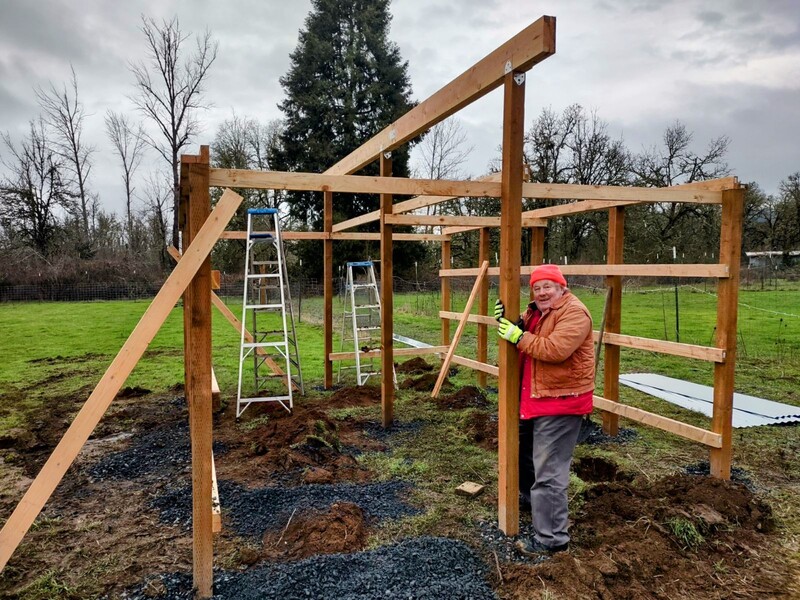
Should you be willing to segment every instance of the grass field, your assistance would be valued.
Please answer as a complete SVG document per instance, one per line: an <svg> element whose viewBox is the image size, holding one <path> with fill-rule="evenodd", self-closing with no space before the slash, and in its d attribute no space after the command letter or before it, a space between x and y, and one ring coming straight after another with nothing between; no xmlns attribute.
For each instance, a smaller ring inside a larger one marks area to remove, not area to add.
<svg viewBox="0 0 800 600"><path fill-rule="evenodd" d="M87 397L146 309L148 301L123 302L0 304L0 438L8 431L25 427L62 398ZM483 473L491 494L497 478L491 475L493 456L459 439L463 416L437 415L430 409L424 417L440 426L408 445L397 447L392 455L379 454L365 455L362 460L377 472L414 481L416 498L428 510L423 515L395 523L378 534L373 543L400 536L431 532L453 535L441 529L461 517L466 505L451 506L444 491L453 476L473 479ZM739 333L736 391L800 406L800 289L743 291L740 296ZM734 431L734 464L750 475L777 515L782 543L793 565L800 565L800 464L796 460L800 446L797 426L745 428ZM639 434L638 442L624 446L615 460L629 470L653 479L708 457L704 447L646 427L635 427ZM182 311L179 305L172 313L125 385L163 392L183 382ZM675 341L675 291L671 288L630 292L624 295L622 333ZM395 332L432 344L439 344L438 293L397 294L394 306ZM322 302L320 298L304 298L302 304L302 322L298 323L298 338L307 390L319 397L323 371ZM701 287L679 289L680 341L712 346L716 313L716 297ZM702 362L622 349L622 372L654 372L704 384L713 383L713 366ZM239 336L218 312L213 313L213 363L224 399L236 394ZM622 401L699 426L708 427L708 419L622 387ZM405 391L398 392L396 417L402 422L419 418L420 403ZM603 291L576 287L576 292L591 310L597 326L601 319L605 295ZM470 357L475 356L476 326L468 326L458 353ZM463 368L453 380L456 385L474 384L474 374ZM454 293L453 311L463 308L467 293ZM335 333L340 332L341 304L334 299ZM489 378L489 399L496 401L495 382ZM490 363L495 359L497 344L490 337ZM238 299L228 299L234 313L239 314ZM340 415L374 409L340 409ZM9 464L0 463L0 478L5 477ZM602 390L602 370L598 375L598 390ZM333 349L341 347L337 334Z"/></svg>

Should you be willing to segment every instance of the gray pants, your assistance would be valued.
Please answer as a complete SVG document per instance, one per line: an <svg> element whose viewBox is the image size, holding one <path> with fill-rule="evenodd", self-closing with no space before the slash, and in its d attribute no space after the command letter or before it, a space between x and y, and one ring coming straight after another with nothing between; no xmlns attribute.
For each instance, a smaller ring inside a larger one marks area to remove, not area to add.
<svg viewBox="0 0 800 600"><path fill-rule="evenodd" d="M527 493L531 502L532 519L536 539L544 545L551 547L568 543L568 490L570 465L583 417L578 415L540 417L520 421L519 470L520 491L524 497Z"/></svg>

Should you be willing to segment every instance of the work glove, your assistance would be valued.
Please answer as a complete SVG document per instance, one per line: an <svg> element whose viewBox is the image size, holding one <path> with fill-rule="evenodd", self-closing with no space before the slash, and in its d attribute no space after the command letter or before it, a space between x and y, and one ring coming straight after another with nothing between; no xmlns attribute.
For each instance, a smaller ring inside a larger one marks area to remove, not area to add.
<svg viewBox="0 0 800 600"><path fill-rule="evenodd" d="M497 299L494 306L494 318L499 321L504 317L504 306L503 302L499 299Z"/></svg>
<svg viewBox="0 0 800 600"><path fill-rule="evenodd" d="M498 331L498 335L502 338L516 345L519 341L523 333L522 329L505 318L502 317L498 319L500 325Z"/></svg>

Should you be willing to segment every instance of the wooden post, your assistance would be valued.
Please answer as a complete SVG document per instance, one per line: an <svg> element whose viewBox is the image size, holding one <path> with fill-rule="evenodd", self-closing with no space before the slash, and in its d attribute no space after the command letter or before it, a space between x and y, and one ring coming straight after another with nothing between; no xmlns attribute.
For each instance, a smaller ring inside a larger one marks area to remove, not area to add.
<svg viewBox="0 0 800 600"><path fill-rule="evenodd" d="M380 207L381 217L380 221L381 295L381 375L382 423L384 428L390 427L393 421L394 379L393 348L393 262L392 239L392 225L386 222L386 215L392 213L392 194L380 194ZM389 177L392 173L391 153L381 153L380 160L380 177Z"/></svg>
<svg viewBox="0 0 800 600"><path fill-rule="evenodd" d="M523 161L524 109L525 74L510 72L505 76L502 154L500 252L500 296L510 317L518 316L520 305L521 232ZM499 528L507 535L516 535L519 530L519 506L518 447L520 372L516 346L499 339L498 365L499 369L498 392L499 408L498 445L499 480L498 485L498 508Z"/></svg>
<svg viewBox="0 0 800 600"><path fill-rule="evenodd" d="M609 209L609 215L607 251L607 264L623 264L624 228L624 206L620 206ZM605 345L604 352L604 374L603 397L612 401L619 401L620 346L614 345ZM606 287L611 290L608 300L607 315L605 325L605 331L609 333L620 333L621 327L622 276L606 276ZM608 412L602 412L603 431L607 434L616 437L619 427L619 415Z"/></svg>
<svg viewBox="0 0 800 600"><path fill-rule="evenodd" d="M729 480L732 460L732 413L735 371L738 306L744 192L743 188L722 191L723 198L720 243L720 264L729 265L729 278L719 279L718 288L716 346L726 352L724 362L714 364L714 399L711 429L722 436L722 447L718 449L714 448L710 449L710 471L712 476Z"/></svg>
<svg viewBox="0 0 800 600"><path fill-rule="evenodd" d="M544 263L544 250L546 227L535 227L531 229L531 243L530 264L533 268ZM530 289L529 298L532 302L534 299L534 293L532 289Z"/></svg>
<svg viewBox="0 0 800 600"><path fill-rule="evenodd" d="M211 382L211 275L210 256L207 256L184 293L185 365L185 388L189 411L192 455L193 535L193 582L199 598L208 598L212 597L213 577L212 471L212 405ZM210 213L209 174L209 159L208 146L202 146L199 160L188 165L189 185L187 215L187 220L184 232L185 244L190 245Z"/></svg>
<svg viewBox="0 0 800 600"><path fill-rule="evenodd" d="M477 347L477 359L479 362L486 363L488 358L488 351L487 347L488 335L488 327L484 324L478 324ZM479 265L489 261L490 243L489 228L481 228L479 239ZM479 291L479 314L484 315L488 315L489 305L489 300L488 296L489 288L489 278L487 276L482 279ZM487 374L482 371L478 371L477 378L478 387L485 387L487 383Z"/></svg>
<svg viewBox="0 0 800 600"><path fill-rule="evenodd" d="M452 311L450 287L450 282L449 278L445 277L440 279L441 291L441 310L446 311ZM452 243L449 239L441 243L441 253L442 269L447 269L451 268L451 249ZM441 321L441 345L450 345L450 324L449 319L442 318Z"/></svg>
<svg viewBox="0 0 800 600"><path fill-rule="evenodd" d="M242 201L241 197L230 191L226 191L211 216L195 239L195 243L186 249L185 257L172 272L116 356L15 509L0 531L0 572L5 567L9 559L72 463L154 337L173 309L176 303L199 268Z"/></svg>
<svg viewBox="0 0 800 600"><path fill-rule="evenodd" d="M324 327L324 389L330 389L333 384L333 363L329 357L333 350L333 241L328 237L323 242L324 275L323 279L324 297L324 313L323 317ZM332 233L333 219L333 192L323 192L324 200L324 232L328 234Z"/></svg>

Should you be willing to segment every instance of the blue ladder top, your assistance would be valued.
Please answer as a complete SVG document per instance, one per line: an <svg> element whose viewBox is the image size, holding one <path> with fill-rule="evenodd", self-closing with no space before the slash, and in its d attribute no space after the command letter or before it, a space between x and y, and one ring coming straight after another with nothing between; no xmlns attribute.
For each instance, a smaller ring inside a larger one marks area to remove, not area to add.
<svg viewBox="0 0 800 600"><path fill-rule="evenodd" d="M348 262L347 264L348 266L357 267L368 267L373 265L373 261L363 261L359 262Z"/></svg>
<svg viewBox="0 0 800 600"><path fill-rule="evenodd" d="M272 215L277 214L278 210L274 208L247 208L247 213L251 215Z"/></svg>

